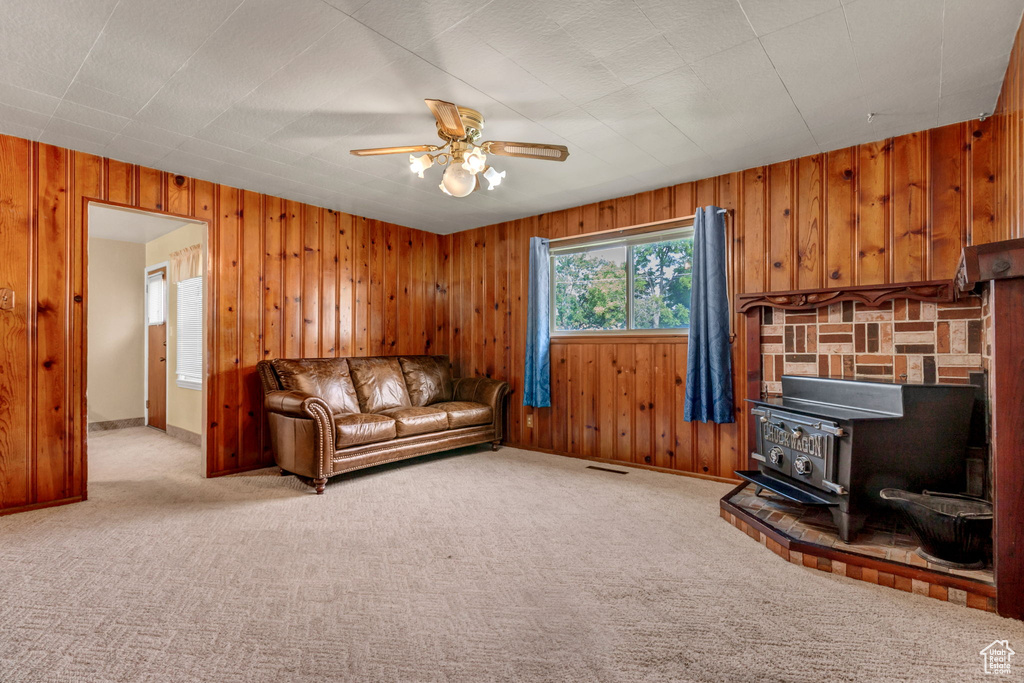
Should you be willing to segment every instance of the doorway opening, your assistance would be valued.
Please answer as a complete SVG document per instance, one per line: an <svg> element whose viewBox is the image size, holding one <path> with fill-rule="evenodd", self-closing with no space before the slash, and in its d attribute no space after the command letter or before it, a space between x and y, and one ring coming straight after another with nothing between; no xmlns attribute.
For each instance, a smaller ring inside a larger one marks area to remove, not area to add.
<svg viewBox="0 0 1024 683"><path fill-rule="evenodd" d="M188 218L89 201L86 229L88 241L87 359L86 396L90 438L112 430L147 428L196 447L205 473L206 343L207 223Z"/></svg>

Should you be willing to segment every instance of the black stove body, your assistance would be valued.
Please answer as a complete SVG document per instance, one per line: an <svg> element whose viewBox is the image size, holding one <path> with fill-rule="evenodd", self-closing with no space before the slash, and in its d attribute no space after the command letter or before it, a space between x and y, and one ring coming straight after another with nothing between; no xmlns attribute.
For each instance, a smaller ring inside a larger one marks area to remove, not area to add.
<svg viewBox="0 0 1024 683"><path fill-rule="evenodd" d="M738 476L793 501L807 505L829 506L842 539L848 542L858 533L872 509L885 509L878 492L885 487L918 492L925 490L958 493L966 487L966 451L975 387L966 385L910 385L810 377L782 376L782 398L767 400L750 400L757 423L757 449L750 457L758 462L758 470L735 472Z"/></svg>

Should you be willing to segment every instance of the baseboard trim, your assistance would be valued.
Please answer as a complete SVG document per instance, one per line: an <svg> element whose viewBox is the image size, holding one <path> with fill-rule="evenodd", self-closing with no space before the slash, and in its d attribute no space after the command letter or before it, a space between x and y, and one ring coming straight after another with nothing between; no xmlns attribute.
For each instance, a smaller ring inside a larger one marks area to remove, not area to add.
<svg viewBox="0 0 1024 683"><path fill-rule="evenodd" d="M145 426L145 421L143 417L129 418L116 420L93 422L88 424L88 432L101 431L105 431Z"/></svg>
<svg viewBox="0 0 1024 683"><path fill-rule="evenodd" d="M171 437L184 442L197 446L202 446L202 439L201 435L173 425L166 425L166 434Z"/></svg>
<svg viewBox="0 0 1024 683"><path fill-rule="evenodd" d="M639 469L700 479L722 483L733 484L741 483L739 479L718 476L666 468L643 464L603 458L573 454L529 445L521 445L503 441L503 445L524 450L529 450L587 461Z"/></svg>
<svg viewBox="0 0 1024 683"><path fill-rule="evenodd" d="M0 509L0 516L3 516L25 512L82 502L86 500L85 496L75 496L66 498L3 509Z"/></svg>

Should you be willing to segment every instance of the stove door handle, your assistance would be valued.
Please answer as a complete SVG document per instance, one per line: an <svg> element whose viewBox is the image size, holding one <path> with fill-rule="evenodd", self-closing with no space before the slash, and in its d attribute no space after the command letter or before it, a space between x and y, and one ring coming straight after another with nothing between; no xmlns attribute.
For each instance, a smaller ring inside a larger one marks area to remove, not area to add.
<svg viewBox="0 0 1024 683"><path fill-rule="evenodd" d="M839 495L847 495L847 490L842 485L823 479L821 483L824 486Z"/></svg>

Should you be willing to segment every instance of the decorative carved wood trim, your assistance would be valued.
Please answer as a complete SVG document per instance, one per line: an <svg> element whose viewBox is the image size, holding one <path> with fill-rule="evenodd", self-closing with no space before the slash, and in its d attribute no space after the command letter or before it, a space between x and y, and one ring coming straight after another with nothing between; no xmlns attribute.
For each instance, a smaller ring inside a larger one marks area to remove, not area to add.
<svg viewBox="0 0 1024 683"><path fill-rule="evenodd" d="M742 313L761 306L790 310L811 310L827 305L847 301L852 301L871 306L878 306L890 300L903 298L931 302L947 302L956 300L956 289L952 280L937 280L906 283L789 291L781 292L747 293L738 295L738 311Z"/></svg>

